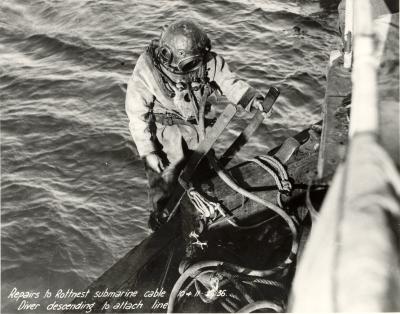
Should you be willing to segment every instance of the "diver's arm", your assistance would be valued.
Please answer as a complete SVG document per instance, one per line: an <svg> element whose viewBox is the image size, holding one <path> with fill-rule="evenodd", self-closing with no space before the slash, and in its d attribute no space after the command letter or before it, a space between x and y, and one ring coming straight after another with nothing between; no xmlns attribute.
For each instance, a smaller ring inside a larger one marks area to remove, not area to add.
<svg viewBox="0 0 400 314"><path fill-rule="evenodd" d="M149 127L148 116L151 109L151 105L153 101L153 96L141 79L137 65L134 71L128 82L126 97L125 107L129 120L129 128L141 159L155 151L155 145L151 139L151 135Z"/></svg>
<svg viewBox="0 0 400 314"><path fill-rule="evenodd" d="M214 60L214 64L210 66L214 72L214 80L218 85L222 92L232 103L240 105L250 111L250 109L257 98L262 97L261 93L242 80L238 78L236 74L230 71L229 67L226 61L220 55L215 55Z"/></svg>

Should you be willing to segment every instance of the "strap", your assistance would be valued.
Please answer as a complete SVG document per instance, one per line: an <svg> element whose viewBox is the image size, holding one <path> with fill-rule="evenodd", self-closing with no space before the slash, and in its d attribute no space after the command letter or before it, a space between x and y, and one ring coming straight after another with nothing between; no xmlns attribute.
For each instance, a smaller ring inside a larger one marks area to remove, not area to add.
<svg viewBox="0 0 400 314"><path fill-rule="evenodd" d="M197 121L191 120L187 121L183 119L176 115L169 113L153 113L156 122L160 123L160 124L169 126L181 124L182 125L187 125L195 128L194 125Z"/></svg>
<svg viewBox="0 0 400 314"><path fill-rule="evenodd" d="M178 116L171 113L153 113L155 112L149 114L154 118L154 121L163 125L171 126L172 125L180 125L178 124L185 125L195 127L196 123L197 123L196 120L192 119L187 121ZM205 124L208 128L208 126L213 126L216 121L216 118L206 118L205 120Z"/></svg>

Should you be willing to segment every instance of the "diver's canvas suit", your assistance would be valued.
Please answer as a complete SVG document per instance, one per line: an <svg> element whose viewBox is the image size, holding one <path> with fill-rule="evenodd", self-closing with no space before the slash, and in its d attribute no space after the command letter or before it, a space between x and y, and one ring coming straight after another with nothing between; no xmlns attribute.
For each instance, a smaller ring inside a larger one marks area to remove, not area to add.
<svg viewBox="0 0 400 314"><path fill-rule="evenodd" d="M160 210L166 205L164 201L176 182L177 175L185 155L185 148L195 150L200 138L199 129L196 125L180 124L165 125L157 122L151 118L153 114L171 114L185 121L195 121L193 102L188 95L188 90L179 91L170 83L169 89L174 91L169 94L154 64L150 52L146 51L138 59L132 75L129 80L126 97L126 110L129 120L129 127L139 154L142 158L151 153L156 152L163 156L168 165L162 174L157 174L153 171L147 169L150 187L149 191L153 204L154 210ZM204 65L204 74L207 78L207 84L203 84L192 94L196 99L197 104L204 103L211 94L218 90L227 97L230 102L246 107L258 92L231 72L225 60L220 56L210 52L209 57ZM171 76L173 81L180 78Z"/></svg>

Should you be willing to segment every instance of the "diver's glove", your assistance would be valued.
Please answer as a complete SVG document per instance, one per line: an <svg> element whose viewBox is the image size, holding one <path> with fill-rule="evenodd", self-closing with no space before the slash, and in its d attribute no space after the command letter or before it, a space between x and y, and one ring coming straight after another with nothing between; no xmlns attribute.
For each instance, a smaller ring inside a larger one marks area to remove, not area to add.
<svg viewBox="0 0 400 314"><path fill-rule="evenodd" d="M162 160L162 159L157 153L153 152L145 156L145 161L148 167L154 171L158 173L161 173L165 168L165 166Z"/></svg>
<svg viewBox="0 0 400 314"><path fill-rule="evenodd" d="M154 211L150 212L148 223L148 227L153 231L157 231L161 226L163 223L163 221L161 219L161 214Z"/></svg>
<svg viewBox="0 0 400 314"><path fill-rule="evenodd" d="M272 114L273 110L271 106L271 108L268 112L264 112L264 110L263 105L262 105L265 98L265 94L261 93L259 93L252 99L251 104L251 108L253 108L259 110L264 113L263 114L264 118L269 118Z"/></svg>

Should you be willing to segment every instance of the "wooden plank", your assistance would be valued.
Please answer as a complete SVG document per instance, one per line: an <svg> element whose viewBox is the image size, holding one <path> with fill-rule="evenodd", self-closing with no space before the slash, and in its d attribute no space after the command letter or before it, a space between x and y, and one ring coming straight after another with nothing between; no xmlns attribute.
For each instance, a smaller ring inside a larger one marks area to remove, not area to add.
<svg viewBox="0 0 400 314"><path fill-rule="evenodd" d="M263 113L257 110L256 114L252 118L250 122L242 132L236 139L232 145L228 148L220 159L220 164L224 167L228 165L231 160L250 139L252 134L256 131L264 119Z"/></svg>
<svg viewBox="0 0 400 314"><path fill-rule="evenodd" d="M180 176L180 181L189 182L201 161L206 155L212 147L218 138L225 129L236 113L237 109L234 105L228 104L225 110L217 120L213 127L207 132L205 140L202 141L192 155Z"/></svg>
<svg viewBox="0 0 400 314"><path fill-rule="evenodd" d="M326 181L330 181L338 165L343 158L348 139L348 121L346 105L344 101L348 98L351 93L351 76L349 71L343 68L342 58L337 58L329 69L327 77L327 85L323 107L323 122L321 143L318 166L318 178Z"/></svg>

